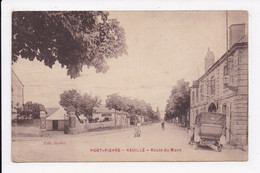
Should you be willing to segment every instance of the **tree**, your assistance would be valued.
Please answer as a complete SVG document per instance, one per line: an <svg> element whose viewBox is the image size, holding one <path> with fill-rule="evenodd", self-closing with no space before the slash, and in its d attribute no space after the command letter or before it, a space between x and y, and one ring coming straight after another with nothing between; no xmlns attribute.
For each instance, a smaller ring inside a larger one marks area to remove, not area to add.
<svg viewBox="0 0 260 173"><path fill-rule="evenodd" d="M156 115L155 119L159 120L160 118L160 114L159 107L157 107L155 115Z"/></svg>
<svg viewBox="0 0 260 173"><path fill-rule="evenodd" d="M178 81L177 82L177 83L173 88L171 92L171 94L168 100L167 99L167 103L165 111L165 120L168 120L177 117L182 121L182 116L184 115L185 119L187 114L188 114L190 106L190 92L189 83L184 81L183 79ZM186 119L184 120L186 123Z"/></svg>
<svg viewBox="0 0 260 173"><path fill-rule="evenodd" d="M117 93L115 93L107 96L106 105L109 109L114 109L116 113L116 111L124 111L130 114L131 115L142 115L146 117L148 117L152 119L157 119L156 116L156 112L154 111L153 110L151 105L143 100L134 99L128 98L130 97L121 96Z"/></svg>
<svg viewBox="0 0 260 173"><path fill-rule="evenodd" d="M76 112L75 114L79 121L81 121L79 117L79 115L83 113L88 119L92 119L93 109L98 106L101 105L101 101L98 96L92 97L91 95L85 94L83 96L78 92L74 89L66 91L65 91L60 95L60 105L66 109L67 107L72 106L75 108Z"/></svg>
<svg viewBox="0 0 260 173"><path fill-rule="evenodd" d="M79 109L82 103L82 97L75 89L71 89L73 90L65 91L60 95L60 102L59 102L62 107L66 108L70 106L73 106L76 110L76 115L78 115Z"/></svg>
<svg viewBox="0 0 260 173"><path fill-rule="evenodd" d="M135 114L136 112L136 106L137 104L134 99L132 99L129 97L122 97L121 100L123 102L122 105L122 110L130 114Z"/></svg>
<svg viewBox="0 0 260 173"><path fill-rule="evenodd" d="M106 101L106 107L110 109L114 109L116 113L116 111L121 111L123 109L123 105L124 106L122 97L117 93L113 93L115 94L108 95Z"/></svg>
<svg viewBox="0 0 260 173"><path fill-rule="evenodd" d="M156 112L153 110L151 105L150 104L146 104L146 111L145 109L146 117L147 117L152 120L153 120L157 119Z"/></svg>
<svg viewBox="0 0 260 173"><path fill-rule="evenodd" d="M19 118L24 119L39 119L40 117L40 106L44 106L43 105L38 103L34 103L30 101L28 102L27 102L21 107L17 108L18 116Z"/></svg>
<svg viewBox="0 0 260 173"><path fill-rule="evenodd" d="M101 101L98 96L92 97L91 95L85 94L84 94L82 98L81 110L84 115L85 116L89 119L92 119L93 115L93 112L95 107L99 107L101 105Z"/></svg>
<svg viewBox="0 0 260 173"><path fill-rule="evenodd" d="M62 68L65 67L67 70L67 75L71 76L71 78L75 78L79 76L83 66L94 67L97 73L100 72L106 72L109 68L106 62L106 59L119 57L127 53L126 48L125 35L124 30L116 19L109 19L109 13L101 11L89 11L85 12L81 11L17 11L12 13L12 63L17 62L18 58L24 58L32 61L36 59L39 61L43 61L46 66L52 68L56 61L61 64Z"/></svg>

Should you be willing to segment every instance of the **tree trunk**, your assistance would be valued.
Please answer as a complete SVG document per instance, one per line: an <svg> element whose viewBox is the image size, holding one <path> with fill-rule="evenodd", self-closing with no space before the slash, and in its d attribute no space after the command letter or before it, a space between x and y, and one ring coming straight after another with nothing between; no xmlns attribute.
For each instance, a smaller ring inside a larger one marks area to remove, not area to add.
<svg viewBox="0 0 260 173"><path fill-rule="evenodd" d="M117 120L116 109L115 110L115 127L117 124Z"/></svg>
<svg viewBox="0 0 260 173"><path fill-rule="evenodd" d="M77 109L76 107L76 111L75 114L80 123L82 123L81 119L79 118Z"/></svg>

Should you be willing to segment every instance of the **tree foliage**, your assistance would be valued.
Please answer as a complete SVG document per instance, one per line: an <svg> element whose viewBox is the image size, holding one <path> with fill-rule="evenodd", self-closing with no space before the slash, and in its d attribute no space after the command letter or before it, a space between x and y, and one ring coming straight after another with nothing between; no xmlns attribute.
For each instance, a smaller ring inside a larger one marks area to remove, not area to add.
<svg viewBox="0 0 260 173"><path fill-rule="evenodd" d="M160 112L159 107L157 107L155 116L157 117L155 118L159 120L160 118Z"/></svg>
<svg viewBox="0 0 260 173"><path fill-rule="evenodd" d="M118 111L120 111L124 109L124 105L122 104L124 104L123 99L121 96L116 93L114 94L108 95L106 101L106 107L111 108L109 109L114 109Z"/></svg>
<svg viewBox="0 0 260 173"><path fill-rule="evenodd" d="M46 66L52 68L56 61L61 64L62 68L64 67L67 69L67 73L71 78L75 78L79 76L83 66L92 67L96 68L96 72L105 72L109 69L105 59L120 57L128 52L126 50L125 35L124 30L116 19L109 19L109 13L101 11L52 11L30 11L25 12L21 11L12 12L12 63L17 62L19 57L31 60L32 61L36 59L39 61L43 61Z"/></svg>
<svg viewBox="0 0 260 173"><path fill-rule="evenodd" d="M84 94L83 95L76 91L77 90L71 89L73 90L64 91L60 96L60 105L66 109L67 108L70 106L73 106L76 110L76 115L79 119L78 115L83 114L89 119L91 119L93 115L93 111L95 107L99 107L101 104L101 99L100 101L99 97L95 96L94 97L86 93Z"/></svg>
<svg viewBox="0 0 260 173"><path fill-rule="evenodd" d="M177 82L177 83L173 88L171 92L171 94L168 100L167 99L167 103L165 111L165 118L166 120L171 119L177 117L181 120L183 115L187 115L188 111L189 113L190 103L190 94L189 83L184 81L183 79L178 81Z"/></svg>
<svg viewBox="0 0 260 173"><path fill-rule="evenodd" d="M82 101L81 108L82 113L87 117L89 118L87 119L92 119L94 111L95 106L96 107L99 107L101 105L101 101L98 96L91 97L93 96L86 94L85 93L82 97Z"/></svg>
<svg viewBox="0 0 260 173"><path fill-rule="evenodd" d="M151 105L142 100L134 99L128 98L130 97L120 96L119 94L115 93L107 96L106 105L109 109L115 109L115 111L124 111L130 114L131 115L142 115L151 119L158 119L158 116L157 116L155 111L153 110Z"/></svg>
<svg viewBox="0 0 260 173"><path fill-rule="evenodd" d="M19 119L39 119L40 117L40 107L44 105L38 103L34 103L30 101L28 102L27 102L21 107L19 107L17 108L18 116Z"/></svg>

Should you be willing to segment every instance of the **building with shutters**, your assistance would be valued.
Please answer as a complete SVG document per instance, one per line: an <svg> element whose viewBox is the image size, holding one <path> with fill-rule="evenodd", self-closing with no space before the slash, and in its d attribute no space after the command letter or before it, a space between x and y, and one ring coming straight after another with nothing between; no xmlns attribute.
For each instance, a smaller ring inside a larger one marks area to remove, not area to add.
<svg viewBox="0 0 260 173"><path fill-rule="evenodd" d="M226 53L215 62L214 53L209 49L205 58L205 73L198 79L194 81L191 87L190 96L190 126L194 126L195 116L201 112L216 112L226 114L226 141L231 144L240 146L247 145L248 141L248 38L246 33L245 24L236 24L229 27L229 47Z"/></svg>

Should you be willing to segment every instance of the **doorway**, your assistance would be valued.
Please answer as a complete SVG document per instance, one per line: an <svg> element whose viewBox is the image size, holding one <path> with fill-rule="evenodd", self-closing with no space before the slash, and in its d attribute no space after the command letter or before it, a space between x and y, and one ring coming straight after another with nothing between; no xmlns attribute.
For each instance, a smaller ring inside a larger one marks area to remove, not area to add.
<svg viewBox="0 0 260 173"><path fill-rule="evenodd" d="M230 112L229 108L225 103L222 107L222 113L226 115L226 134L225 132L226 136L226 142L229 143L230 141L231 126L231 120L230 122L231 117L230 116Z"/></svg>
<svg viewBox="0 0 260 173"><path fill-rule="evenodd" d="M208 112L216 112L217 109L215 104L213 103L212 102L208 108Z"/></svg>
<svg viewBox="0 0 260 173"><path fill-rule="evenodd" d="M58 120L53 120L52 122L53 130L58 130Z"/></svg>

